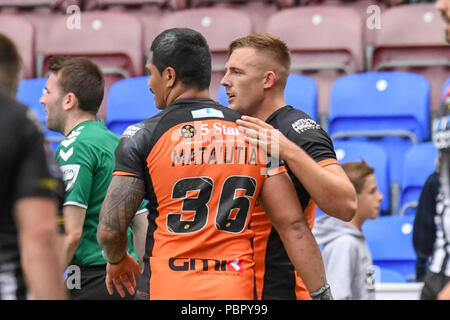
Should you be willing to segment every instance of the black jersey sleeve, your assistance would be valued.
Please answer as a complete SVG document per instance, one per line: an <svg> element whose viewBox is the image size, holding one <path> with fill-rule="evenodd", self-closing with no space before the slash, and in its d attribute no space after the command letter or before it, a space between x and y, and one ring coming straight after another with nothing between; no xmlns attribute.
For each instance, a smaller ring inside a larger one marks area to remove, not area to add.
<svg viewBox="0 0 450 320"><path fill-rule="evenodd" d="M334 151L332 140L323 128L306 114L295 109L289 112L287 117L283 117L280 124L280 129L290 140L294 142L313 158L317 162L328 159L336 159L336 155Z"/></svg>
<svg viewBox="0 0 450 320"><path fill-rule="evenodd" d="M114 175L130 175L145 180L146 176L145 167L145 156L148 144L147 139L148 135L144 134L145 128L142 123L138 123L127 128L121 137L117 148L115 152L116 161Z"/></svg>
<svg viewBox="0 0 450 320"><path fill-rule="evenodd" d="M287 135L287 137L292 141L293 141L299 146L307 153L317 162L328 159L336 159L336 153L335 155L333 144L327 133L322 129L311 129L307 131L300 133L291 128Z"/></svg>

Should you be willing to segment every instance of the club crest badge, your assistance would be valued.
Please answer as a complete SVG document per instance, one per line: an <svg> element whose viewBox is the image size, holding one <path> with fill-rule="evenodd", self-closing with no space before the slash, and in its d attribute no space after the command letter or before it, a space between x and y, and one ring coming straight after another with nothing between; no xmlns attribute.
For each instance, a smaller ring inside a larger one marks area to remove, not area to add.
<svg viewBox="0 0 450 320"><path fill-rule="evenodd" d="M189 139L193 138L196 134L196 130L193 125L189 124L188 124L181 126L180 132L181 136L185 139Z"/></svg>

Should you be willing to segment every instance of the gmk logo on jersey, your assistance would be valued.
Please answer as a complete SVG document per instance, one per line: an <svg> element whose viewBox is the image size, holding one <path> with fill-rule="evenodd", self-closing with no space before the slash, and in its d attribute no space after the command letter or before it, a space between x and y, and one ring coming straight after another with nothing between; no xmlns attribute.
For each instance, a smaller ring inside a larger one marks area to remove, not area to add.
<svg viewBox="0 0 450 320"><path fill-rule="evenodd" d="M183 125L180 130L181 136L186 139L189 139L194 137L196 133L196 130L193 125L189 124L185 124L187 125Z"/></svg>
<svg viewBox="0 0 450 320"><path fill-rule="evenodd" d="M243 268L240 259L228 260L209 259L195 258L169 258L169 266L171 270L176 271L208 271L231 272L242 272Z"/></svg>

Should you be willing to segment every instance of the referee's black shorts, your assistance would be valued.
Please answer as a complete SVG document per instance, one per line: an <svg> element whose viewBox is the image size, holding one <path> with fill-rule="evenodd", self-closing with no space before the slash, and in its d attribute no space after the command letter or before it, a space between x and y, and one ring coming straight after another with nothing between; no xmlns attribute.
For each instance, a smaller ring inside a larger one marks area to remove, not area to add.
<svg viewBox="0 0 450 320"><path fill-rule="evenodd" d="M106 271L106 265L96 265L94 266L80 266L80 277L81 275L80 288L69 289L69 296L70 300L132 300L135 296L130 295L124 287L124 289L126 296L122 299L115 289L114 295L109 295L105 285Z"/></svg>

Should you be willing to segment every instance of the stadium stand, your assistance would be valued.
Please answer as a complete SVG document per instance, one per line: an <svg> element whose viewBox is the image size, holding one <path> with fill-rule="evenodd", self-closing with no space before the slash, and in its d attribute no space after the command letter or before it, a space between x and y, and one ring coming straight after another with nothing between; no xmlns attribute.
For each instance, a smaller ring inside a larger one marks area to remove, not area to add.
<svg viewBox="0 0 450 320"><path fill-rule="evenodd" d="M373 264L381 268L387 268L400 273L405 277L407 281L415 281L415 262L417 258L412 244L413 216L396 216L383 216L373 220L368 220L363 224L362 229L372 256Z"/></svg>
<svg viewBox="0 0 450 320"><path fill-rule="evenodd" d="M242 3L247 3L252 1L246 0L190 0L188 6L188 7L193 8L208 6L212 6L224 4L228 6L233 6L238 5ZM300 4L300 2L296 0L254 0L254 2L267 2L272 3L278 8L286 8L295 6Z"/></svg>
<svg viewBox="0 0 450 320"><path fill-rule="evenodd" d="M46 114L43 105L39 101L43 94L47 79L45 78L35 78L33 79L25 79L20 82L17 94L17 99L24 104L34 111L37 117L40 121L42 125L43 131L46 138L51 144L54 152L55 151L60 142L63 140L64 136L57 132L47 129L46 124Z"/></svg>
<svg viewBox="0 0 450 320"><path fill-rule="evenodd" d="M400 206L399 215L415 215L416 209L422 188L427 178L436 168L436 161L438 156L438 152L433 142L426 142L412 146L405 155L403 170L403 174L401 186Z"/></svg>
<svg viewBox="0 0 450 320"><path fill-rule="evenodd" d="M154 115L160 111L156 108L152 93L149 89L148 84L148 77L143 76L120 80L113 84L109 92L107 113L105 123L108 128L115 133L120 136L125 130L129 126L144 120Z"/></svg>
<svg viewBox="0 0 450 320"><path fill-rule="evenodd" d="M222 8L210 7L212 8L205 8L191 9L178 11L168 14L161 18L159 28L160 31L170 28L177 27L186 27L191 28L200 32L204 35L208 42L212 55L212 73L210 91L213 98L216 99L220 84L220 81L224 74L225 64L227 57L228 45L236 38L247 35L252 32L252 24L250 18L244 13L237 10Z"/></svg>
<svg viewBox="0 0 450 320"><path fill-rule="evenodd" d="M326 213L322 211L318 206L316 210L315 219L316 219L325 214L326 214Z"/></svg>
<svg viewBox="0 0 450 320"><path fill-rule="evenodd" d="M5 14L11 14L18 15L31 21L35 30L35 44L36 50L40 50L45 46L45 42L48 30L48 26L52 19L57 16L66 16L73 13L75 11L79 12L81 8L82 0L0 0L0 13Z"/></svg>
<svg viewBox="0 0 450 320"><path fill-rule="evenodd" d="M310 115L313 120L318 121L317 102L317 86L315 82L312 78L303 75L295 74L291 74L288 79L285 90L285 95L286 103L296 108L301 110ZM218 96L218 102L225 106L228 106L226 91L224 86L220 86Z"/></svg>
<svg viewBox="0 0 450 320"><path fill-rule="evenodd" d="M79 0L0 0L0 8L9 8L18 10L25 9L33 9L42 7L47 8L53 9L66 8L71 5L80 5L81 1Z"/></svg>
<svg viewBox="0 0 450 320"><path fill-rule="evenodd" d="M87 11L91 11L122 12L131 15L139 20L143 27L143 46L148 54L148 49L154 39L158 34L160 19L165 15L172 12L174 10L170 4L174 2L183 4L184 0L168 0L166 5L162 2L158 0L142 1L137 0L137 1L132 0L128 1L110 1L86 0L85 9Z"/></svg>
<svg viewBox="0 0 450 320"><path fill-rule="evenodd" d="M83 12L79 19L82 27L71 29L67 27L67 16L56 17L50 25L45 48L42 53L42 61L39 65L39 71L38 76L44 76L49 57L57 55L84 56L90 58L100 66L105 76L105 97L98 113L99 119L104 119L106 115L106 103L107 93L111 85L116 81L125 78L142 75L144 58L143 54L142 31L142 26L139 20L132 16L125 13L96 11Z"/></svg>
<svg viewBox="0 0 450 320"><path fill-rule="evenodd" d="M442 85L442 89L441 98L444 98L445 94L450 90L450 78L448 78L445 82L443 86Z"/></svg>
<svg viewBox="0 0 450 320"><path fill-rule="evenodd" d="M144 73L145 54L155 36L164 28L179 26L195 28L206 36L213 52L214 75L211 91L223 105L227 105L223 88L217 89L222 76L228 43L235 38L253 32L271 32L281 37L292 50L293 71L286 89L286 102L308 113L326 129L334 139L335 149L340 163L364 159L374 168L379 188L384 197L381 207L381 217L366 222L362 227L381 283L414 281L415 254L412 245L412 227L415 210L414 206L426 177L435 167L436 150L429 140L429 122L450 84L450 48L444 38L445 25L433 4L412 4L395 6L404 0L358 0L352 1L326 0L53 0L0 0L0 31L14 39L24 60L24 78L44 77L49 56L57 54L88 56L105 68L107 83L105 97L99 115L111 130L120 136L127 127L159 112L147 85L148 77L141 77ZM35 111L43 125L45 135L55 149L64 136L46 129L44 108L39 102L46 79L36 78L21 80L17 98ZM367 6L376 4L381 10L381 29L367 29ZM80 12L72 4L81 8L81 30L67 29L68 16ZM417 75L385 72L391 70L412 72ZM318 209L316 217L325 213ZM356 74L365 71L376 72Z"/></svg>
<svg viewBox="0 0 450 320"><path fill-rule="evenodd" d="M348 0L344 1L340 0L308 0L307 5L313 5L328 6L341 7L353 10L360 15L361 19L365 22L362 31L363 41L365 44L369 43L373 43L373 39L375 35L377 27L379 27L381 20L377 18L379 14L383 12L387 8L393 5L391 2L398 1L404 1L402 0L395 0L391 1L389 0L385 1L381 0Z"/></svg>
<svg viewBox="0 0 450 320"><path fill-rule="evenodd" d="M439 109L440 95L441 86L450 73L450 46L446 43L444 35L445 25L439 11L435 8L433 3L427 4L415 4L392 7L384 11L381 16L382 26L376 33L373 54L368 57L370 61L368 63L373 71L407 71L424 75L430 82L431 86L430 105L432 114Z"/></svg>
<svg viewBox="0 0 450 320"><path fill-rule="evenodd" d="M389 187L390 183L389 176L389 161L388 156L384 149L377 145L369 142L341 140L336 140L334 144L337 160L342 164L346 162L351 162L365 160L369 166L374 167L374 172L379 190L383 195L383 200L380 207L382 215L390 214L390 196Z"/></svg>
<svg viewBox="0 0 450 320"><path fill-rule="evenodd" d="M376 280L378 280L375 276L375 283L379 282L384 283L403 283L407 282L407 280L405 276L400 272L387 268L379 268L380 273L380 277L379 281Z"/></svg>
<svg viewBox="0 0 450 320"><path fill-rule="evenodd" d="M85 6L86 10L97 10L114 7L129 7L147 5L151 5L163 7L168 7L173 10L176 9L184 9L186 6L186 0L85 0Z"/></svg>
<svg viewBox="0 0 450 320"><path fill-rule="evenodd" d="M330 108L328 132L333 139L347 139L369 141L377 144L386 150L389 160L391 207L393 214L398 211L401 181L403 172L402 167L405 153L412 145L422 142L429 138L429 81L424 77L417 74L402 72L371 72L344 76L338 79L333 85L330 95Z"/></svg>
<svg viewBox="0 0 450 320"><path fill-rule="evenodd" d="M35 33L33 24L27 19L17 15L12 15L0 14L0 33L4 34L14 41L18 51L22 58L23 66L23 78L33 78L35 74L34 66L35 50Z"/></svg>
<svg viewBox="0 0 450 320"><path fill-rule="evenodd" d="M296 5L296 0L189 0L188 8L192 8L194 9L206 7L226 8L238 10L248 15L252 22L254 32L265 32L268 18L282 8L288 8Z"/></svg>
<svg viewBox="0 0 450 320"><path fill-rule="evenodd" d="M361 17L359 13L349 8L330 6L309 6L290 8L278 11L268 18L266 31L276 35L286 42L291 50L292 58L291 72L296 73L301 73L312 77L317 83L319 92L318 105L322 125L326 128L326 117L328 113L329 91L332 84L340 75L363 71L364 66L363 57L363 30Z"/></svg>

